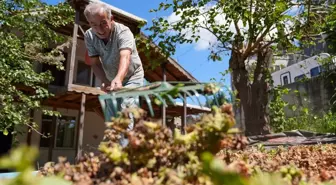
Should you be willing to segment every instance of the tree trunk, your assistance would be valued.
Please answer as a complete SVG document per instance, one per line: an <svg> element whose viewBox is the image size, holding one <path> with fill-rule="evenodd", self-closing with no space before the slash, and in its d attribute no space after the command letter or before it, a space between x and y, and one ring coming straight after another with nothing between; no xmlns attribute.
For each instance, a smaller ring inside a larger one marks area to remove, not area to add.
<svg viewBox="0 0 336 185"><path fill-rule="evenodd" d="M244 120L241 122L245 123L245 133L247 136L256 135L262 135L270 133L269 120L268 122L267 106L269 98L268 95L268 85L267 80L269 76L268 73L268 68L270 63L272 59L272 50L268 48L261 51L257 54L257 61L255 70L248 71L245 64L246 59L242 58L242 54L233 51L231 56L230 63L230 67L232 70L232 82L234 86L238 93L238 99L240 99L240 104L244 112ZM253 77L252 80L249 75Z"/></svg>

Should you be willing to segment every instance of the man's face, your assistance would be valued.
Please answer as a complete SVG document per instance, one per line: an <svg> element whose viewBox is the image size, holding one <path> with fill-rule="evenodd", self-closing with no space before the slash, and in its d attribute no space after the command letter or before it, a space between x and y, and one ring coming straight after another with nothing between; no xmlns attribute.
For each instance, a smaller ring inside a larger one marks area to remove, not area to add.
<svg viewBox="0 0 336 185"><path fill-rule="evenodd" d="M113 21L111 16L111 19L108 19L107 15L105 12L101 11L99 14L88 16L88 21L92 29L95 33L100 39L108 39L110 35L112 27L112 23Z"/></svg>

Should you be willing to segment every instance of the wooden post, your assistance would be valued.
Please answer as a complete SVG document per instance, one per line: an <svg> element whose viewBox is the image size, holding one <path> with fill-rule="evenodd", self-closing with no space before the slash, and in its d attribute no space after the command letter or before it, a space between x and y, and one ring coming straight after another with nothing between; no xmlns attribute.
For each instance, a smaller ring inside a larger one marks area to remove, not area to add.
<svg viewBox="0 0 336 185"><path fill-rule="evenodd" d="M52 119L52 125L51 132L50 137L51 135L49 142L48 157L48 161L52 161L53 150L55 141L56 131L57 124L57 120L56 116L53 116ZM53 110L54 111L58 110L54 107Z"/></svg>
<svg viewBox="0 0 336 185"><path fill-rule="evenodd" d="M71 51L70 62L67 67L68 67L66 71L66 85L67 87L72 84L73 84L74 69L76 56L77 42L78 32L79 14L80 14L79 10L76 9L75 23L74 26L72 40L72 46Z"/></svg>
<svg viewBox="0 0 336 185"><path fill-rule="evenodd" d="M181 133L184 134L185 134L186 119L187 113L187 104L186 95L187 94L183 93L183 113L182 118L181 129Z"/></svg>
<svg viewBox="0 0 336 185"><path fill-rule="evenodd" d="M31 146L32 132L31 126L33 126L29 123L30 126L28 126L27 133L27 142L26 140L27 146ZM30 113L30 117L33 123L34 119L34 110L31 110Z"/></svg>
<svg viewBox="0 0 336 185"><path fill-rule="evenodd" d="M163 126L166 126L166 108L163 104L161 107L162 117L162 122ZM166 74L165 63L164 63L161 65L162 69L162 74L163 82L166 82Z"/></svg>
<svg viewBox="0 0 336 185"><path fill-rule="evenodd" d="M84 128L85 114L85 108L86 98L86 94L82 93L81 100L81 104L79 114L79 119L77 129L77 134L76 151L76 157L77 161L81 159L82 155L83 141Z"/></svg>

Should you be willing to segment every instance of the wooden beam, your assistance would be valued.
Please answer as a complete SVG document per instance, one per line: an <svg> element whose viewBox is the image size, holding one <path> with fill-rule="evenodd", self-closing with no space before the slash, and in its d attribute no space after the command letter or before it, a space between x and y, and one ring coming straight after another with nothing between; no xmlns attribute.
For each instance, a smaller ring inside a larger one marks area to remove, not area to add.
<svg viewBox="0 0 336 185"><path fill-rule="evenodd" d="M165 73L166 79L165 81L177 81L177 79L168 72L167 69L165 69ZM155 71L153 72L157 74L161 77L159 81L164 81L163 78L163 73L162 72L160 73L157 71Z"/></svg>
<svg viewBox="0 0 336 185"><path fill-rule="evenodd" d="M83 93L82 92L81 104L79 112L79 120L77 128L77 134L76 151L76 157L77 161L81 159L82 155L83 145L83 139L84 129L85 115L85 111L86 95Z"/></svg>
<svg viewBox="0 0 336 185"><path fill-rule="evenodd" d="M71 103L63 102L55 100L48 100L44 102L44 105L51 106L57 108L73 109L79 109L80 105L81 104L75 103Z"/></svg>
<svg viewBox="0 0 336 185"><path fill-rule="evenodd" d="M162 104L161 108L162 110L162 122L163 126L167 126L166 123L166 107ZM165 63L163 63L161 67L162 67L162 76L163 82L166 82L166 74Z"/></svg>
<svg viewBox="0 0 336 185"><path fill-rule="evenodd" d="M150 70L151 71L145 71L145 78L149 80L150 82L161 81L161 77L154 71Z"/></svg>
<svg viewBox="0 0 336 185"><path fill-rule="evenodd" d="M98 95L107 94L103 91L102 91L99 89L92 87L83 86L74 84L70 84L68 87L68 91L73 91L78 93L82 93L96 95Z"/></svg>
<svg viewBox="0 0 336 185"><path fill-rule="evenodd" d="M53 116L52 119L52 125L51 132L50 136L52 136L48 139L50 139L49 141L48 156L48 161L52 161L53 150L54 146L56 132L57 122L56 124L57 120L56 116ZM53 111L56 111L57 110L54 106L53 109Z"/></svg>
<svg viewBox="0 0 336 185"><path fill-rule="evenodd" d="M64 102L67 101L73 101L77 99L80 99L81 98L81 94L73 93L75 94L70 94L64 95L67 97L61 98L59 99Z"/></svg>
<svg viewBox="0 0 336 185"><path fill-rule="evenodd" d="M27 129L27 143L26 141L27 145L27 146L31 146L32 132L31 126L32 126L30 122L29 125ZM34 120L34 110L31 110L30 112L30 116L32 123Z"/></svg>
<svg viewBox="0 0 336 185"><path fill-rule="evenodd" d="M185 134L186 119L187 113L187 104L186 95L187 94L183 93L183 109L182 116L181 129L181 133L184 134Z"/></svg>
<svg viewBox="0 0 336 185"><path fill-rule="evenodd" d="M177 70L175 69L171 70L170 68L169 70L169 66L172 67L173 67L173 65L168 63L167 62L166 69L166 73L169 74L170 77L174 79L173 81L182 81L186 79L181 79L181 76L185 78L186 77L182 75L178 76L176 76L180 74L173 71L173 70ZM191 80L186 80L189 81Z"/></svg>
<svg viewBox="0 0 336 185"><path fill-rule="evenodd" d="M98 98L98 96L96 95L90 95L92 96L87 96L86 100L88 101L95 100L99 101Z"/></svg>
<svg viewBox="0 0 336 185"><path fill-rule="evenodd" d="M72 46L70 62L66 71L66 84L67 86L73 83L74 68L75 64L76 53L77 45L78 27L78 23L80 11L76 10L75 22L73 31L72 42Z"/></svg>
<svg viewBox="0 0 336 185"><path fill-rule="evenodd" d="M91 111L91 109L94 110L96 108L101 108L101 105L97 97L97 100L93 101L90 102L90 104L87 100L88 104L87 102L87 109L88 107Z"/></svg>
<svg viewBox="0 0 336 185"><path fill-rule="evenodd" d="M49 85L48 87L48 91L52 93L56 96L58 96L66 94L67 90L67 88L63 86L62 87L53 85ZM53 98L55 98L54 96Z"/></svg>

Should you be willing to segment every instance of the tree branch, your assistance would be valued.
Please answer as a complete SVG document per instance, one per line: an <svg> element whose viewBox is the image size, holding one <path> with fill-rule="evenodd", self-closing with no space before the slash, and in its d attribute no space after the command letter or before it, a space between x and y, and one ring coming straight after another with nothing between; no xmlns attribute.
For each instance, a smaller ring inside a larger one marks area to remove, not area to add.
<svg viewBox="0 0 336 185"><path fill-rule="evenodd" d="M235 48L231 47L229 47L225 46L225 42L222 42L220 38L209 28L205 26L199 25L198 24L197 28L201 28L207 30L214 35L217 39L218 40L222 43L223 47L222 48L230 50L235 50Z"/></svg>
<svg viewBox="0 0 336 185"><path fill-rule="evenodd" d="M252 52L259 44L267 34L268 32L269 34L270 29L272 26L272 25L268 27L267 27L265 31L264 29L263 33L262 31L256 35L260 35L258 34L262 33L260 36L260 37L256 39L255 43L253 45L251 44L252 46L245 50L244 54L243 55L244 58L248 56L249 54L250 56L250 52Z"/></svg>
<svg viewBox="0 0 336 185"><path fill-rule="evenodd" d="M238 25L238 21L234 21L234 25L238 36L242 36Z"/></svg>
<svg viewBox="0 0 336 185"><path fill-rule="evenodd" d="M248 27L249 31L249 41L246 49L245 48L245 52L247 50L251 50L250 49L252 45L252 43L253 37L252 39L253 33L253 27L252 29L253 22L252 18L253 18L252 8L252 4L253 0L250 0L250 16L249 14L250 18L249 16L248 21L249 29Z"/></svg>
<svg viewBox="0 0 336 185"><path fill-rule="evenodd" d="M31 129L43 137L48 137L46 136L42 133L40 132L31 125L27 123L24 124L27 125L29 128L30 126L30 130Z"/></svg>

